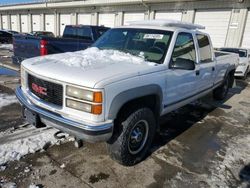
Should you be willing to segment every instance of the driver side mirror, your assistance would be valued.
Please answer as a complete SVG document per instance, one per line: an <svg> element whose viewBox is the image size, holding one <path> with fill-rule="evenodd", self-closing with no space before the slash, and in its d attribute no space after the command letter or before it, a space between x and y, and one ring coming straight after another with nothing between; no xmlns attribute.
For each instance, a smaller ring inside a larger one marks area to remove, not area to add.
<svg viewBox="0 0 250 188"><path fill-rule="evenodd" d="M176 58L176 59L174 62L172 59L171 63L170 68L175 69L190 70L195 70L195 62L191 60L182 58Z"/></svg>

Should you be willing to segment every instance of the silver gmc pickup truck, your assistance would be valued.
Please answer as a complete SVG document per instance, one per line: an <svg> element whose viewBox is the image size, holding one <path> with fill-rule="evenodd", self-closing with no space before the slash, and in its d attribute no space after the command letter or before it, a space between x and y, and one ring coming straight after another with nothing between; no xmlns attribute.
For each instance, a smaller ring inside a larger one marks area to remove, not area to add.
<svg viewBox="0 0 250 188"><path fill-rule="evenodd" d="M23 107L24 116L28 122L38 127L46 125L54 127L85 141L93 142L102 141L107 142L108 149L112 158L124 165L134 165L144 158L150 147L158 127L158 121L160 117L189 103L211 92L216 100L224 100L229 88L233 85L235 69L239 60L238 55L220 52L214 53L209 35L200 31L204 27L197 25L180 22L173 22L162 20L154 20L132 23L128 26L123 26L111 29L104 34L92 47L82 51L51 55L29 59L22 62L21 71L21 87L16 88L16 95Z"/></svg>

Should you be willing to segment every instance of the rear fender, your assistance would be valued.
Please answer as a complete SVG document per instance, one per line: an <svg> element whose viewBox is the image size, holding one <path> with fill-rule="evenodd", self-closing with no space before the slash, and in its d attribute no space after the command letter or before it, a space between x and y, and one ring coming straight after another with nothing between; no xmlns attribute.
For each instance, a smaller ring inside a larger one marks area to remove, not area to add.
<svg viewBox="0 0 250 188"><path fill-rule="evenodd" d="M225 75L224 76L224 81L229 75L230 78L229 83L229 87L232 88L234 83L234 75L236 68L234 64L232 65L230 65L227 70Z"/></svg>

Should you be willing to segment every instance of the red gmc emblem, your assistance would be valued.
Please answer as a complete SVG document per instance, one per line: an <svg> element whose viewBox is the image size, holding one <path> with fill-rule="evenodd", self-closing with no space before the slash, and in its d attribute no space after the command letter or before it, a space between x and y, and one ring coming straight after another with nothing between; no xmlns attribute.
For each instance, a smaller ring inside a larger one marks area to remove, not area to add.
<svg viewBox="0 0 250 188"><path fill-rule="evenodd" d="M47 95L47 88L42 87L34 83L32 83L32 88L35 92L43 95Z"/></svg>

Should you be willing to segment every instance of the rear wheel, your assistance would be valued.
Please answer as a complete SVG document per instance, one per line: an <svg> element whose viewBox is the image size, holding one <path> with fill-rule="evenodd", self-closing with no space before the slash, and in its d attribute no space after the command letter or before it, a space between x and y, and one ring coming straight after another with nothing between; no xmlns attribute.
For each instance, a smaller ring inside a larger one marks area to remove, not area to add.
<svg viewBox="0 0 250 188"><path fill-rule="evenodd" d="M116 134L114 139L108 143L108 150L110 154L111 158L115 160L121 164L126 166L130 166L134 165L143 160L149 149L153 140L155 133L156 127L156 123L154 115L152 111L148 108L141 108L133 111L119 121L118 120L117 129L122 128Z"/></svg>
<svg viewBox="0 0 250 188"><path fill-rule="evenodd" d="M213 95L214 99L217 100L222 100L226 98L229 88L230 82L230 76L228 75L225 79L222 85L219 87L215 89L214 88Z"/></svg>

